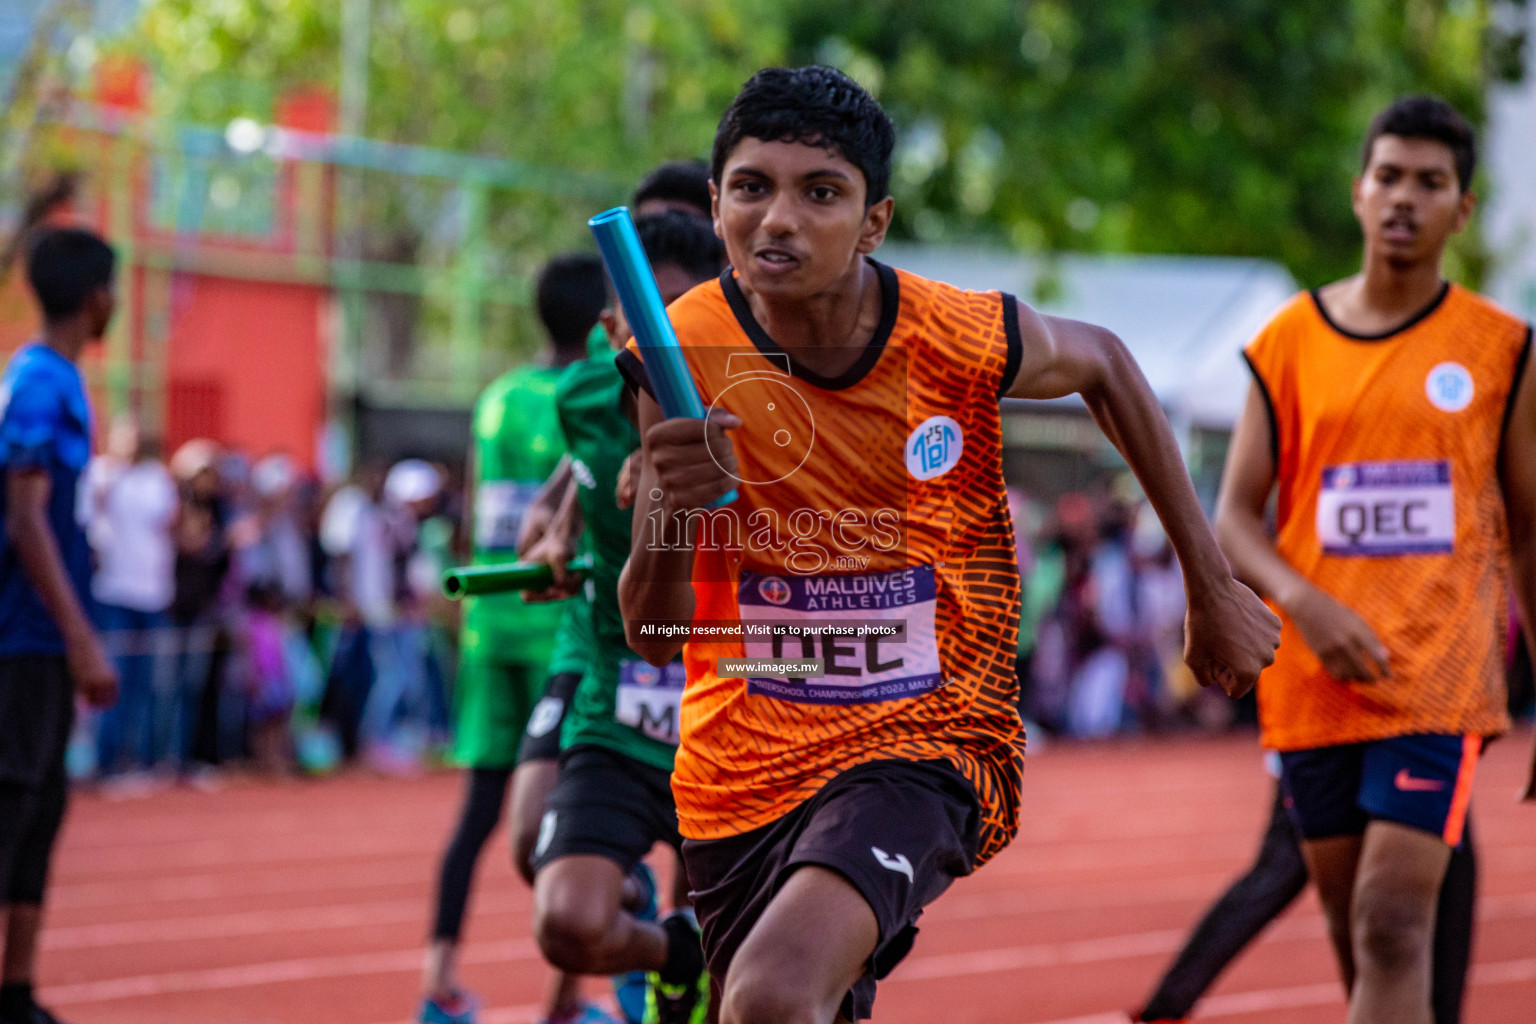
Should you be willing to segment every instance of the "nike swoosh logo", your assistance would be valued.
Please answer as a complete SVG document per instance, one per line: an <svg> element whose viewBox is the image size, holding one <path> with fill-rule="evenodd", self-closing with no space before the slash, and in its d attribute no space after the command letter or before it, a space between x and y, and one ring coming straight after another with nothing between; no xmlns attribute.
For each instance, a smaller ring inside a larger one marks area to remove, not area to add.
<svg viewBox="0 0 1536 1024"><path fill-rule="evenodd" d="M1446 785L1444 781L1432 779L1422 779L1411 776L1407 768L1401 768L1394 778L1394 784L1399 790L1413 792L1420 792L1439 791L1444 789Z"/></svg>
<svg viewBox="0 0 1536 1024"><path fill-rule="evenodd" d="M888 870L906 875L910 884L914 882L914 870L908 858L903 854L892 856L877 847L871 847L871 851L880 865Z"/></svg>

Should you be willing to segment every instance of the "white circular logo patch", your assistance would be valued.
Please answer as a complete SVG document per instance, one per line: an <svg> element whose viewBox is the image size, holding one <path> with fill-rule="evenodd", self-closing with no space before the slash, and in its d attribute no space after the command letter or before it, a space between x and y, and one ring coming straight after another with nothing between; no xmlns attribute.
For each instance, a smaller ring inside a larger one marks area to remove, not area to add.
<svg viewBox="0 0 1536 1024"><path fill-rule="evenodd" d="M546 852L555 836L557 821L557 811L548 809L541 819L539 831L533 856L537 860Z"/></svg>
<svg viewBox="0 0 1536 1024"><path fill-rule="evenodd" d="M1475 394L1472 376L1466 368L1456 362L1445 362L1433 367L1426 380L1426 393L1429 400L1436 408L1446 412L1460 412L1469 406Z"/></svg>
<svg viewBox="0 0 1536 1024"><path fill-rule="evenodd" d="M561 722L564 710L564 701L558 697L544 696L536 705L530 717L526 731L530 737L539 738L547 734Z"/></svg>
<svg viewBox="0 0 1536 1024"><path fill-rule="evenodd" d="M777 576L767 576L759 582L759 593L762 598L769 603L776 606L781 606L788 603L792 596L792 592L787 582Z"/></svg>
<svg viewBox="0 0 1536 1024"><path fill-rule="evenodd" d="M928 480L942 475L955 467L960 460L963 449L963 434L959 424L952 418L945 416L934 416L921 423L908 437L905 448L905 461L910 474L918 480Z"/></svg>

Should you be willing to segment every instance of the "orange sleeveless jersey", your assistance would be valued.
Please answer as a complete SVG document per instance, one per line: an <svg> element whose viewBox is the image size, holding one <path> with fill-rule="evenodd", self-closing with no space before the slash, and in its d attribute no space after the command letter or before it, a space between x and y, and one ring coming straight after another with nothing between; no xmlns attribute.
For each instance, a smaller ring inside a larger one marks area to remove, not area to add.
<svg viewBox="0 0 1536 1024"><path fill-rule="evenodd" d="M1012 297L960 290L871 262L880 275L884 307L875 335L855 366L834 380L804 369L762 331L730 271L679 298L668 310L703 402L724 407L745 421L731 436L739 462L738 501L699 519L694 560L695 631L683 654L688 673L673 783L682 834L701 840L735 835L774 822L843 770L875 759L948 760L972 783L982 808L980 861L1000 850L1017 831L1024 746L1015 669L1020 579L1002 478L999 397L1016 372L1020 353L1016 308ZM802 679L717 673L717 658L822 658L826 675ZM634 379L645 380L634 342L619 362ZM656 519L636 526L655 544L664 526ZM765 630L775 623L794 631L770 640ZM707 625L728 630L716 640L699 632Z"/></svg>
<svg viewBox="0 0 1536 1024"><path fill-rule="evenodd" d="M1413 734L1495 735L1507 727L1503 678L1507 569L1506 525L1496 465L1516 378L1529 349L1529 328L1487 300L1451 285L1436 304L1406 327L1381 338L1351 337L1330 322L1311 293L1296 296L1249 345L1246 358L1269 402L1279 484L1277 550L1295 570L1361 616L1389 649L1391 679L1371 684L1345 684L1332 679L1286 615L1276 662L1260 678L1259 697L1263 744L1271 749L1298 750Z"/></svg>

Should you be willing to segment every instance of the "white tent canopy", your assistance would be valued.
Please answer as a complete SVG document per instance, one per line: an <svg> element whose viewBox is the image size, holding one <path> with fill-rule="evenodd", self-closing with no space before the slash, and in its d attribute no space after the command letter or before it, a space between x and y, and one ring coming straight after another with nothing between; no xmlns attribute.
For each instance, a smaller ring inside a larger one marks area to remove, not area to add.
<svg viewBox="0 0 1536 1024"><path fill-rule="evenodd" d="M1056 284L1048 301L1034 302L1035 283L1045 265L1042 260L998 250L889 244L877 251L876 258L917 274L976 290L997 289L1010 292L1046 313L1088 321L1114 330L1126 343L1174 423L1229 429L1240 414L1249 386L1249 375L1241 360L1241 349L1298 286L1284 268L1268 261L1217 257L1064 255L1053 261Z"/></svg>

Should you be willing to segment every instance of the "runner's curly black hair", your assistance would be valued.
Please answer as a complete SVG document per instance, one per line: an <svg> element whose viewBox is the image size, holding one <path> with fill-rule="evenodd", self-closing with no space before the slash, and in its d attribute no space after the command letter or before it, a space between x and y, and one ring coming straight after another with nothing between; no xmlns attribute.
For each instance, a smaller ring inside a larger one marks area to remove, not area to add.
<svg viewBox="0 0 1536 1024"><path fill-rule="evenodd" d="M668 211L640 218L635 222L637 233L646 256L653 266L671 263L696 278L712 278L720 274L725 264L724 245L714 232L710 221L676 211Z"/></svg>
<svg viewBox="0 0 1536 1024"><path fill-rule="evenodd" d="M793 69L771 68L760 70L748 80L721 119L713 145L711 174L718 187L725 162L743 139L799 142L832 150L860 169L867 183L866 208L888 196L891 159L895 142L895 127L887 114L865 89L838 70L823 66L807 66Z"/></svg>
<svg viewBox="0 0 1536 1024"><path fill-rule="evenodd" d="M1426 95L1417 95L1398 99L1374 117L1364 143L1361 164L1363 169L1369 165L1375 140L1384 134L1410 139L1426 139L1442 143L1452 151L1460 190L1464 192L1470 187L1476 165L1476 143L1474 130L1463 116L1447 102L1437 97Z"/></svg>

